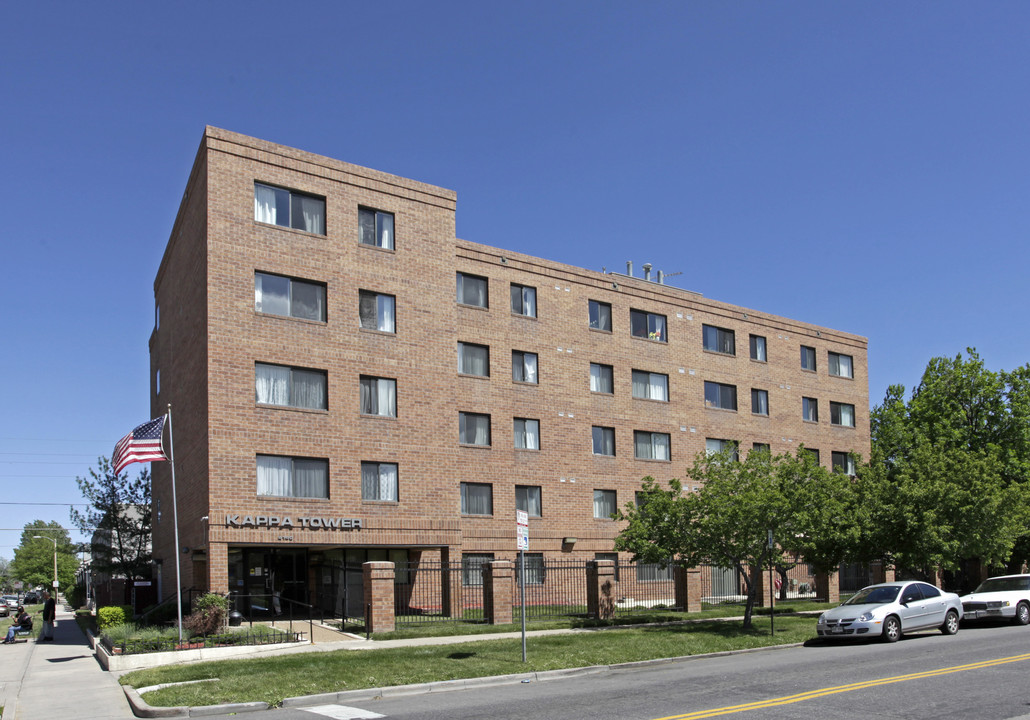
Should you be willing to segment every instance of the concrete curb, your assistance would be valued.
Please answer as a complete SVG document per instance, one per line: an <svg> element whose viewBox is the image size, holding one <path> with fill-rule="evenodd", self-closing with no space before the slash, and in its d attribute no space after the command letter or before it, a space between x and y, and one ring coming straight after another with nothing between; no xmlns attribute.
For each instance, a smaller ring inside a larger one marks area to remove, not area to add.
<svg viewBox="0 0 1030 720"><path fill-rule="evenodd" d="M718 657L804 646L804 642L789 644L647 660L615 664L463 679L406 685L381 687L285 698L280 706L297 708L320 705L462 690L525 682L544 681L570 677L575 677ZM201 706L153 707L146 703L132 686L123 686L133 712L138 717L196 717L266 710L270 707L267 703L259 702Z"/></svg>

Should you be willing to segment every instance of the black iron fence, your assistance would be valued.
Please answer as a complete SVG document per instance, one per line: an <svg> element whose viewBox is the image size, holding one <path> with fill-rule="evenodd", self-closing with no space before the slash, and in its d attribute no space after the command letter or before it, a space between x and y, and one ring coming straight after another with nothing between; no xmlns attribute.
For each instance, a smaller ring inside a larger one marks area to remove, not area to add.
<svg viewBox="0 0 1030 720"><path fill-rule="evenodd" d="M297 642L304 639L303 633L271 628L257 631L250 629L233 631L193 637L181 641L177 638L155 637L127 638L120 640L114 640L105 634L101 635L100 641L111 654L134 654L218 647L262 645Z"/></svg>

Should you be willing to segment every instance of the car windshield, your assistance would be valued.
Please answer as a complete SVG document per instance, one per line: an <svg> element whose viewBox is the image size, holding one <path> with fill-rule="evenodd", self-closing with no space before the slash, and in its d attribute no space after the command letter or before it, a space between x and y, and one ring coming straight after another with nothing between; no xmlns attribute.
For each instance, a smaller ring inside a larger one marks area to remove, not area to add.
<svg viewBox="0 0 1030 720"><path fill-rule="evenodd" d="M883 604L893 602L896 598L900 588L896 586L886 586L874 587L876 586L862 589L846 601L844 605L869 604Z"/></svg>
<svg viewBox="0 0 1030 720"><path fill-rule="evenodd" d="M1030 577L1001 577L988 579L977 588L975 592L991 592L1024 591L1030 589Z"/></svg>

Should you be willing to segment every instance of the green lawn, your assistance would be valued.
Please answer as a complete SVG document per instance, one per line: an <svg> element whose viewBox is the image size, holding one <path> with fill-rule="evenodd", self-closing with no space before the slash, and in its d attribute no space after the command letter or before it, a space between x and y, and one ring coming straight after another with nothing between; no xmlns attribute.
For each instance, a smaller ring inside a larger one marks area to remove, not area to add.
<svg viewBox="0 0 1030 720"><path fill-rule="evenodd" d="M568 635L527 638L527 663L521 663L521 639L485 640L444 646L355 651L305 653L249 660L234 660L174 666L132 672L122 676L120 681L138 688L163 683L214 678L218 681L171 687L145 694L145 701L154 706L196 706L235 702L262 701L275 705L287 697L386 686L621 663L802 642L815 636L815 617L776 617L775 635L771 635L768 616L758 616L752 629L744 630L738 621L713 621L643 627L621 626Z"/></svg>

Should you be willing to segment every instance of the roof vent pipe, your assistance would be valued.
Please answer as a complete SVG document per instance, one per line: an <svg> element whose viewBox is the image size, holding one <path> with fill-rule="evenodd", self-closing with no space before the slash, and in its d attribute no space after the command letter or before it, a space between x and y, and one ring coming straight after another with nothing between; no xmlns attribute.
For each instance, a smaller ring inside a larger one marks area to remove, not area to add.
<svg viewBox="0 0 1030 720"><path fill-rule="evenodd" d="M652 266L650 263L643 263L642 267L644 271L644 278L646 281L650 281L651 272Z"/></svg>
<svg viewBox="0 0 1030 720"><path fill-rule="evenodd" d="M663 271L659 270L657 272L657 280L658 284L664 284L664 275Z"/></svg>
<svg viewBox="0 0 1030 720"><path fill-rule="evenodd" d="M626 265L627 269L626 275L630 277L633 277L633 265L632 261L627 261Z"/></svg>

